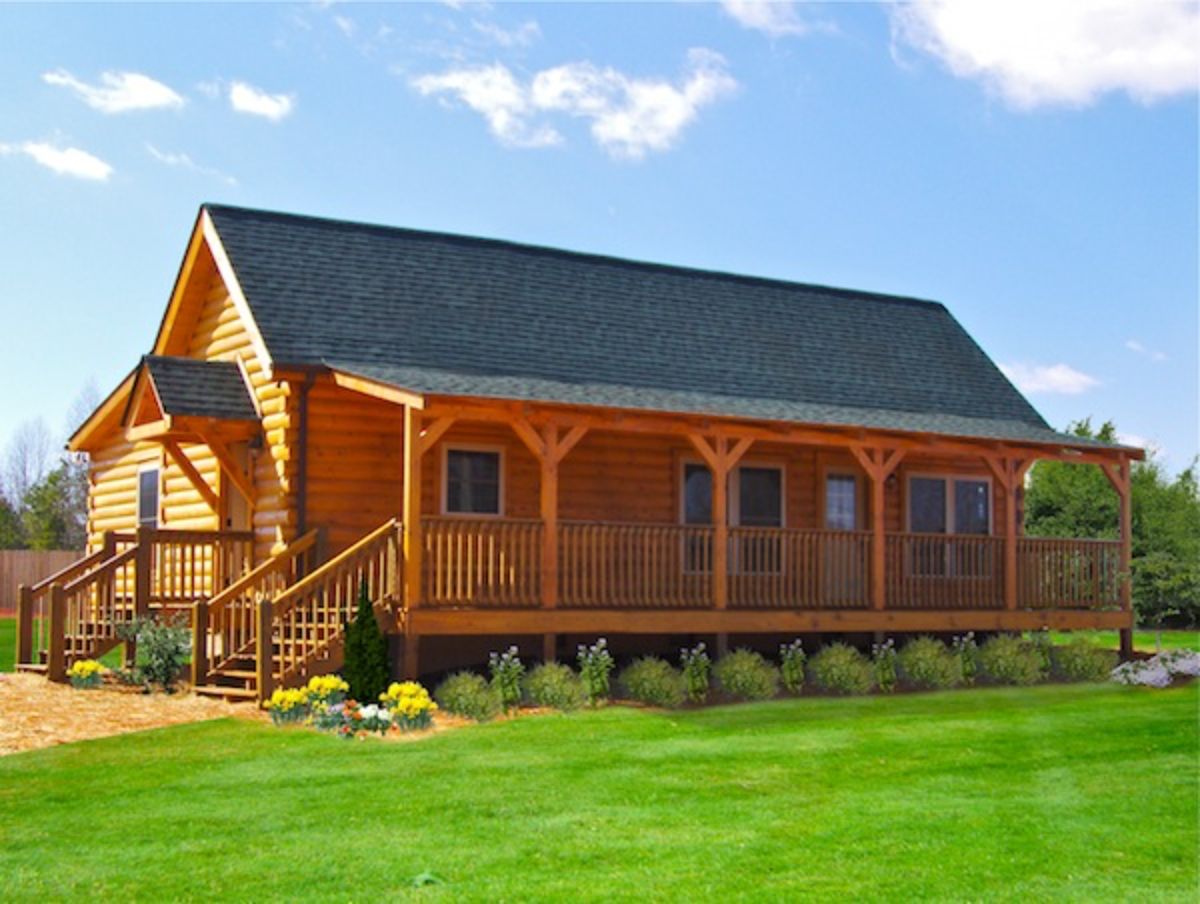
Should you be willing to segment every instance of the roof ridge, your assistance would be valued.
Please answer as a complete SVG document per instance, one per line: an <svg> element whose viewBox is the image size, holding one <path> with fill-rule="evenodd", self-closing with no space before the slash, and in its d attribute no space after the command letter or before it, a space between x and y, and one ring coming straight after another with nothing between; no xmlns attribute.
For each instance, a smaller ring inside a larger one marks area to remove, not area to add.
<svg viewBox="0 0 1200 904"><path fill-rule="evenodd" d="M857 300L926 307L947 311L944 303L918 297L855 289L726 271L621 257L614 255L574 250L511 240L374 223L208 202L201 204L201 210L260 216L283 220L304 221L323 227L341 226L385 234L393 234L449 242L508 249L519 252L623 266L668 273L732 281L740 283L792 289Z"/></svg>

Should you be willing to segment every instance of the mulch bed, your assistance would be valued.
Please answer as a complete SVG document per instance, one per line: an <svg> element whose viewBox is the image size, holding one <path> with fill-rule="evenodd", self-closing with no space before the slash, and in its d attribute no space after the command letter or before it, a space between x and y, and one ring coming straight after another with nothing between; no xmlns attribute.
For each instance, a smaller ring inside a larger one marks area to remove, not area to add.
<svg viewBox="0 0 1200 904"><path fill-rule="evenodd" d="M18 752L88 739L231 716L259 720L268 718L251 705L236 705L183 692L168 695L160 693L143 694L140 688L109 685L93 690L77 690L66 684L54 683L37 674L0 673L0 756Z"/></svg>

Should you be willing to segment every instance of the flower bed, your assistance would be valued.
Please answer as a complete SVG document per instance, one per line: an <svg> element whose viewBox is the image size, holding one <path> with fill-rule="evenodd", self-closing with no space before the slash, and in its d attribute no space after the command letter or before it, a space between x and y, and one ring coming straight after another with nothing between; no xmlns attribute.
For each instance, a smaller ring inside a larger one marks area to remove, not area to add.
<svg viewBox="0 0 1200 904"><path fill-rule="evenodd" d="M438 708L426 689L416 682L395 682L381 695L378 703L364 704L346 697L349 688L344 680L335 675L313 677L305 687L275 690L270 699L263 704L275 724L303 724L347 738L387 733L420 731L432 727L434 714Z"/></svg>

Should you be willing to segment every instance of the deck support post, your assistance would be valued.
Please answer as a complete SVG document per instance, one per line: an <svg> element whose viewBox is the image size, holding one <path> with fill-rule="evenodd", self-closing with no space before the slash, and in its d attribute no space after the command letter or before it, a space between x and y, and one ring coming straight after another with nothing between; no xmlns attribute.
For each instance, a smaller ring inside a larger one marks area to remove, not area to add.
<svg viewBox="0 0 1200 904"><path fill-rule="evenodd" d="M207 683L208 665L208 651L207 646L208 630L208 601L200 600L193 605L192 626L191 675L192 688L195 688Z"/></svg>
<svg viewBox="0 0 1200 904"><path fill-rule="evenodd" d="M402 668L403 679L410 681L417 681L420 675L418 658L419 650L419 636L413 630L411 625L407 625L404 637Z"/></svg>
<svg viewBox="0 0 1200 904"><path fill-rule="evenodd" d="M727 436L706 437L698 434L688 434L688 438L709 467L712 477L712 520L714 529L712 563L712 597L714 609L726 609L728 604L728 564L729 542L728 486L730 474L753 442L753 438L743 437L735 441Z"/></svg>
<svg viewBox="0 0 1200 904"><path fill-rule="evenodd" d="M1024 482L1025 475L1032 464L1032 459L1022 459L984 455L984 459L1004 493L1004 524L1005 546L1003 596L1005 609L1015 611L1019 604L1018 551L1020 528L1018 516L1018 497Z"/></svg>
<svg viewBox="0 0 1200 904"><path fill-rule="evenodd" d="M559 598L559 554L558 499L559 465L587 432L587 427L576 426L561 434L558 423L546 422L538 431L526 418L516 418L511 425L513 430L540 463L540 514L543 525L543 539L541 555L540 595L543 608L556 608Z"/></svg>
<svg viewBox="0 0 1200 904"><path fill-rule="evenodd" d="M557 643L558 634L553 633L547 633L543 635L542 661L546 663L556 661Z"/></svg>
<svg viewBox="0 0 1200 904"><path fill-rule="evenodd" d="M1120 551L1119 572L1121 609L1127 620L1126 626L1120 629L1120 655L1123 661L1132 658L1133 646L1132 575L1131 570L1132 548L1132 522L1131 467L1129 459L1123 456L1118 462L1103 465L1103 472L1119 496L1120 540Z"/></svg>
<svg viewBox="0 0 1200 904"><path fill-rule="evenodd" d="M132 604L133 609L131 616L136 619L147 615L150 610L150 599L152 591L153 547L156 532L154 528L139 526L136 533L134 589ZM131 669L136 666L136 643L135 634L125 641L124 663L126 668Z"/></svg>
<svg viewBox="0 0 1200 904"><path fill-rule="evenodd" d="M886 524L885 520L886 494L886 482L904 456L904 448L895 449L889 454L884 448L870 448L855 444L849 447L871 482L872 553L871 564L871 597L873 610L883 610L886 606Z"/></svg>
<svg viewBox="0 0 1200 904"><path fill-rule="evenodd" d="M52 583L49 589L49 626L47 672L48 678L52 681L61 682L66 681L65 640L66 601L63 586L58 583Z"/></svg>
<svg viewBox="0 0 1200 904"><path fill-rule="evenodd" d="M24 584L18 586L17 604L16 640L15 663L34 663L33 640L33 597L32 588Z"/></svg>
<svg viewBox="0 0 1200 904"><path fill-rule="evenodd" d="M275 673L274 668L274 646L272 633L273 615L273 602L269 597L258 600L256 611L256 682L259 702L269 700L274 690Z"/></svg>

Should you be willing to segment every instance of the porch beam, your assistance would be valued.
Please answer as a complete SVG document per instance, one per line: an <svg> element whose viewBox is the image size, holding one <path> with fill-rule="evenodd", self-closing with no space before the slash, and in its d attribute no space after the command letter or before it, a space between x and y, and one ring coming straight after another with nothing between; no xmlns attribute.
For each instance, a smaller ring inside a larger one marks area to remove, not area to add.
<svg viewBox="0 0 1200 904"><path fill-rule="evenodd" d="M169 458L178 466L184 475L214 513L219 515L219 498L205 479L178 444L171 440L163 440L162 445Z"/></svg>
<svg viewBox="0 0 1200 904"><path fill-rule="evenodd" d="M850 450L871 482L872 551L871 572L872 608L878 611L886 608L886 524L885 520L886 494L886 481L903 458L906 450L902 448L893 449L890 453L884 448L852 444Z"/></svg>
<svg viewBox="0 0 1200 904"><path fill-rule="evenodd" d="M724 610L728 603L728 551L729 543L728 478L730 473L751 446L754 440L749 437L741 437L735 441L725 436L706 437L700 434L690 433L686 436L709 466L712 477L712 521L714 530L712 560L712 596L714 609Z"/></svg>
<svg viewBox="0 0 1200 904"><path fill-rule="evenodd" d="M422 456L430 451L455 422L455 417L443 416L435 420L422 430L419 438L420 446L420 452Z"/></svg>
<svg viewBox="0 0 1200 904"><path fill-rule="evenodd" d="M201 434L202 440L210 449L217 460L224 474L241 494L249 507L253 508L255 501L254 487L252 482L242 469L228 448L222 440L210 433Z"/></svg>

